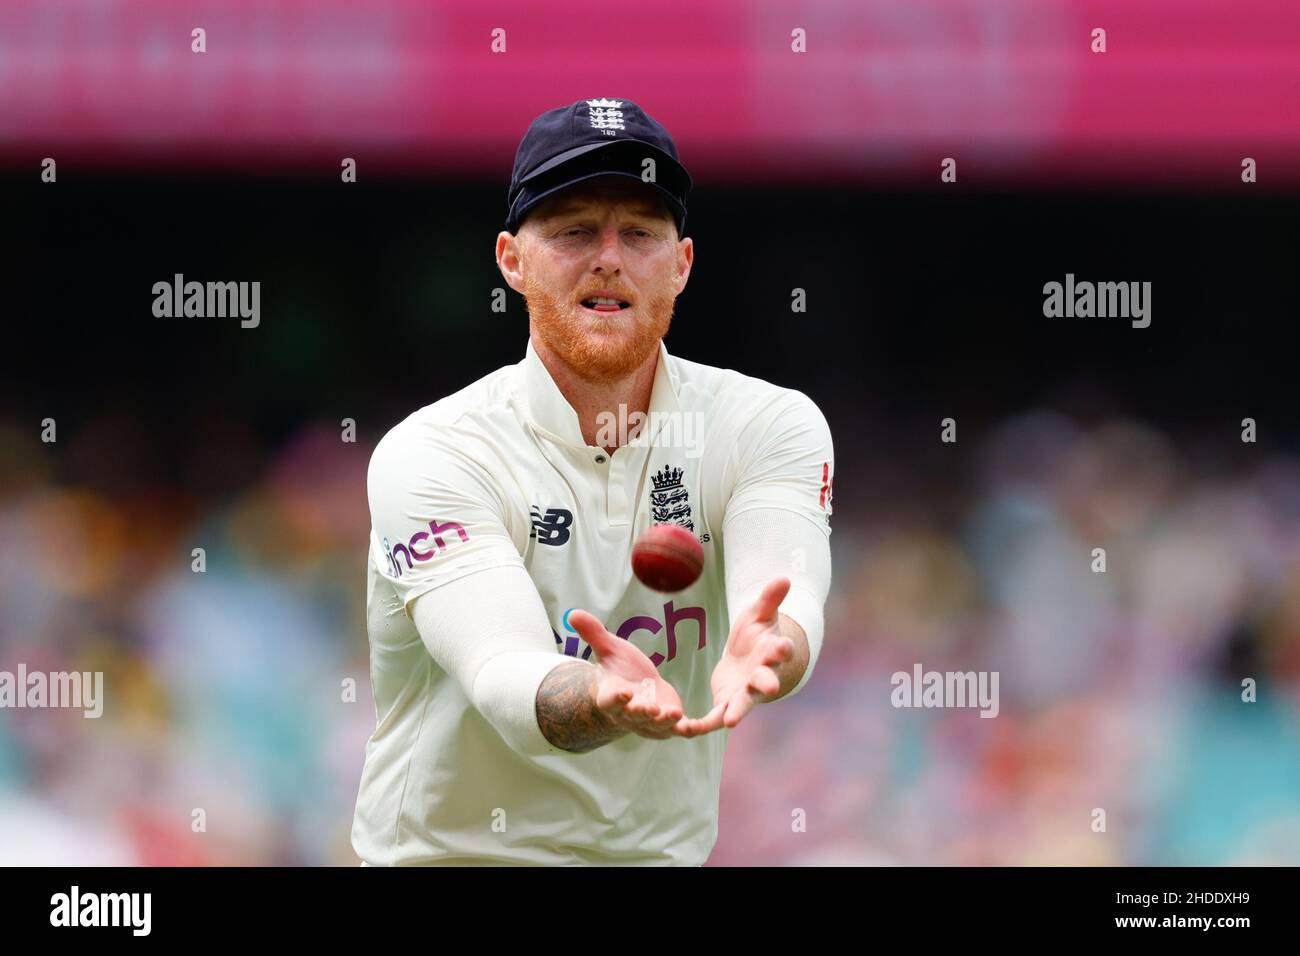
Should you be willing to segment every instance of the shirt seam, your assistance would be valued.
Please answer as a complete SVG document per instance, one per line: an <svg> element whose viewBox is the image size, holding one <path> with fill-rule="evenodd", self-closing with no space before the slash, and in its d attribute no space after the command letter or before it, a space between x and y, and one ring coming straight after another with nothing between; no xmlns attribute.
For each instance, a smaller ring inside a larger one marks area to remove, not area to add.
<svg viewBox="0 0 1300 956"><path fill-rule="evenodd" d="M501 567L521 567L527 572L526 566L522 562L522 556L515 559L497 558L488 563L477 565L454 572L450 572L451 576L435 581L425 581L410 596L403 598L403 608L408 618L410 618L410 608L412 603L420 597L472 574Z"/></svg>
<svg viewBox="0 0 1300 956"><path fill-rule="evenodd" d="M399 853L401 842L400 828L404 812L405 797L409 784L409 780L415 755L419 749L418 744L423 732L429 707L432 702L432 696L429 691L429 679L426 675L425 686L423 696L425 700L421 710L420 722L412 746L409 750L403 775L403 781L396 815L394 823L393 841L390 847L391 854Z"/></svg>
<svg viewBox="0 0 1300 956"><path fill-rule="evenodd" d="M761 503L743 506L739 511L727 510L723 520L722 529L725 537L727 527L734 518L740 515L759 510L776 510L796 515L804 519L828 536L830 531L829 525L814 518L804 510L788 505Z"/></svg>

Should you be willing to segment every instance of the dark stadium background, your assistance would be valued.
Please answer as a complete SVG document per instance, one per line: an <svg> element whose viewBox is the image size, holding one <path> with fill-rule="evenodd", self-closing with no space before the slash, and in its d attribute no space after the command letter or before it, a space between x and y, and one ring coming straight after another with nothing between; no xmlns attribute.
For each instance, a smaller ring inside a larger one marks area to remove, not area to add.
<svg viewBox="0 0 1300 956"><path fill-rule="evenodd" d="M1138 416L1188 440L1207 468L1296 444L1293 374L1300 203L1291 197L1202 195L1194 191L1008 192L940 184L928 189L739 190L706 179L692 196L687 232L696 242L697 265L675 313L668 346L683 358L735 368L806 392L824 408L837 436L842 473L871 487L899 468L899 455L934 454L923 480L959 483L961 451L932 442L945 415L959 420L959 442L1030 406L1050 407L1090 423L1115 414ZM205 416L237 420L266 442L282 441L309 421L356 418L359 445L370 444L405 414L521 357L528 324L522 298L505 286L493 259L509 171L503 163L497 184L396 181L357 184L248 178L101 176L56 187L8 177L4 259L12 278L3 394L5 409L76 422L113 412L158 438L100 476L126 481L176 480L184 458L176 449L207 438L193 423ZM262 327L242 330L236 318L154 318L152 285L177 273L197 281L262 281ZM1069 273L1078 280L1152 282L1152 324L1140 330L1121 318L1046 318L1042 286ZM1259 420L1259 445L1242 449L1240 420ZM865 495L844 489L836 505L847 512ZM806 290L807 312L791 311L791 289ZM491 311L496 288L507 289L507 313ZM240 474L207 476L214 493Z"/></svg>
<svg viewBox="0 0 1300 956"><path fill-rule="evenodd" d="M942 412L974 426L1037 401L1082 414L1125 410L1169 423L1283 414L1261 424L1261 441L1296 435L1285 401L1291 399L1299 204L1293 198L1205 196L1194 192L1069 194L1039 190L1014 193L939 185L927 190L738 190L706 180L691 199L687 233L696 241L697 265L675 314L669 345L681 356L739 369L808 391L848 435L865 423L906 432ZM505 287L493 259L509 172L503 164L497 185L389 182L348 185L258 179L98 177L48 188L27 176L5 180L4 260L10 275L6 407L81 415L117 405L150 424L207 407L237 414L274 438L319 415L351 414L372 434L409 410L520 358L527 327L522 298L509 289L506 314L491 311L492 289ZM153 317L151 286L178 273L199 281L261 280L263 328L239 330L237 320ZM1081 280L1153 282L1153 322L1144 330L1116 318L1044 318L1042 285L1069 272ZM806 289L807 313L791 312L791 289ZM47 367L39 358L58 345L58 360Z"/></svg>

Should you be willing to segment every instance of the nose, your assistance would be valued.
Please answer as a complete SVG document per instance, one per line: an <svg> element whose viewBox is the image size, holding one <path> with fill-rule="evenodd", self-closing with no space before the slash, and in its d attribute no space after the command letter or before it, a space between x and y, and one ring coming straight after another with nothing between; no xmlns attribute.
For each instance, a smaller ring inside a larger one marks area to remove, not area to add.
<svg viewBox="0 0 1300 956"><path fill-rule="evenodd" d="M619 230L616 225L612 224L601 230L592 267L593 272L600 272L606 274L618 274L621 268L621 250Z"/></svg>

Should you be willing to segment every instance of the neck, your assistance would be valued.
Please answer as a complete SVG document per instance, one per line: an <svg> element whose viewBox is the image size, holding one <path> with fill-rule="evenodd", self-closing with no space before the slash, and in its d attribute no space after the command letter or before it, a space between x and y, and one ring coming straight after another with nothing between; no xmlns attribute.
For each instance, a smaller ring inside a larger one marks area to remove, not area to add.
<svg viewBox="0 0 1300 956"><path fill-rule="evenodd" d="M530 337L536 352L562 394L577 414L583 438L590 446L597 446L597 435L601 432L602 416L614 416L614 421L627 421L637 411L644 416L648 410L658 363L659 349L654 349L642 364L625 377L606 382L592 382L581 377L572 369L534 333ZM618 447L619 429L606 428L600 437L615 444L599 444L610 455ZM638 429L628 424L626 439L635 438ZM625 407L620 416L620 405Z"/></svg>

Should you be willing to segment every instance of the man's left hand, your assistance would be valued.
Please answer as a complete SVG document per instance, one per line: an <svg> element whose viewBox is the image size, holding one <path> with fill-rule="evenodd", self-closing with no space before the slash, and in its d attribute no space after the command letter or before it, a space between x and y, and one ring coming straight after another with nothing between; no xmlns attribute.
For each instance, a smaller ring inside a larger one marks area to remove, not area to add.
<svg viewBox="0 0 1300 956"><path fill-rule="evenodd" d="M721 727L734 728L757 704L774 700L781 692L781 682L774 668L794 657L794 641L781 633L779 607L791 588L789 578L779 577L768 583L753 604L737 618L722 655L712 674L713 708L703 718L694 719L686 718L679 722L675 731L680 736L691 737L710 732Z"/></svg>

